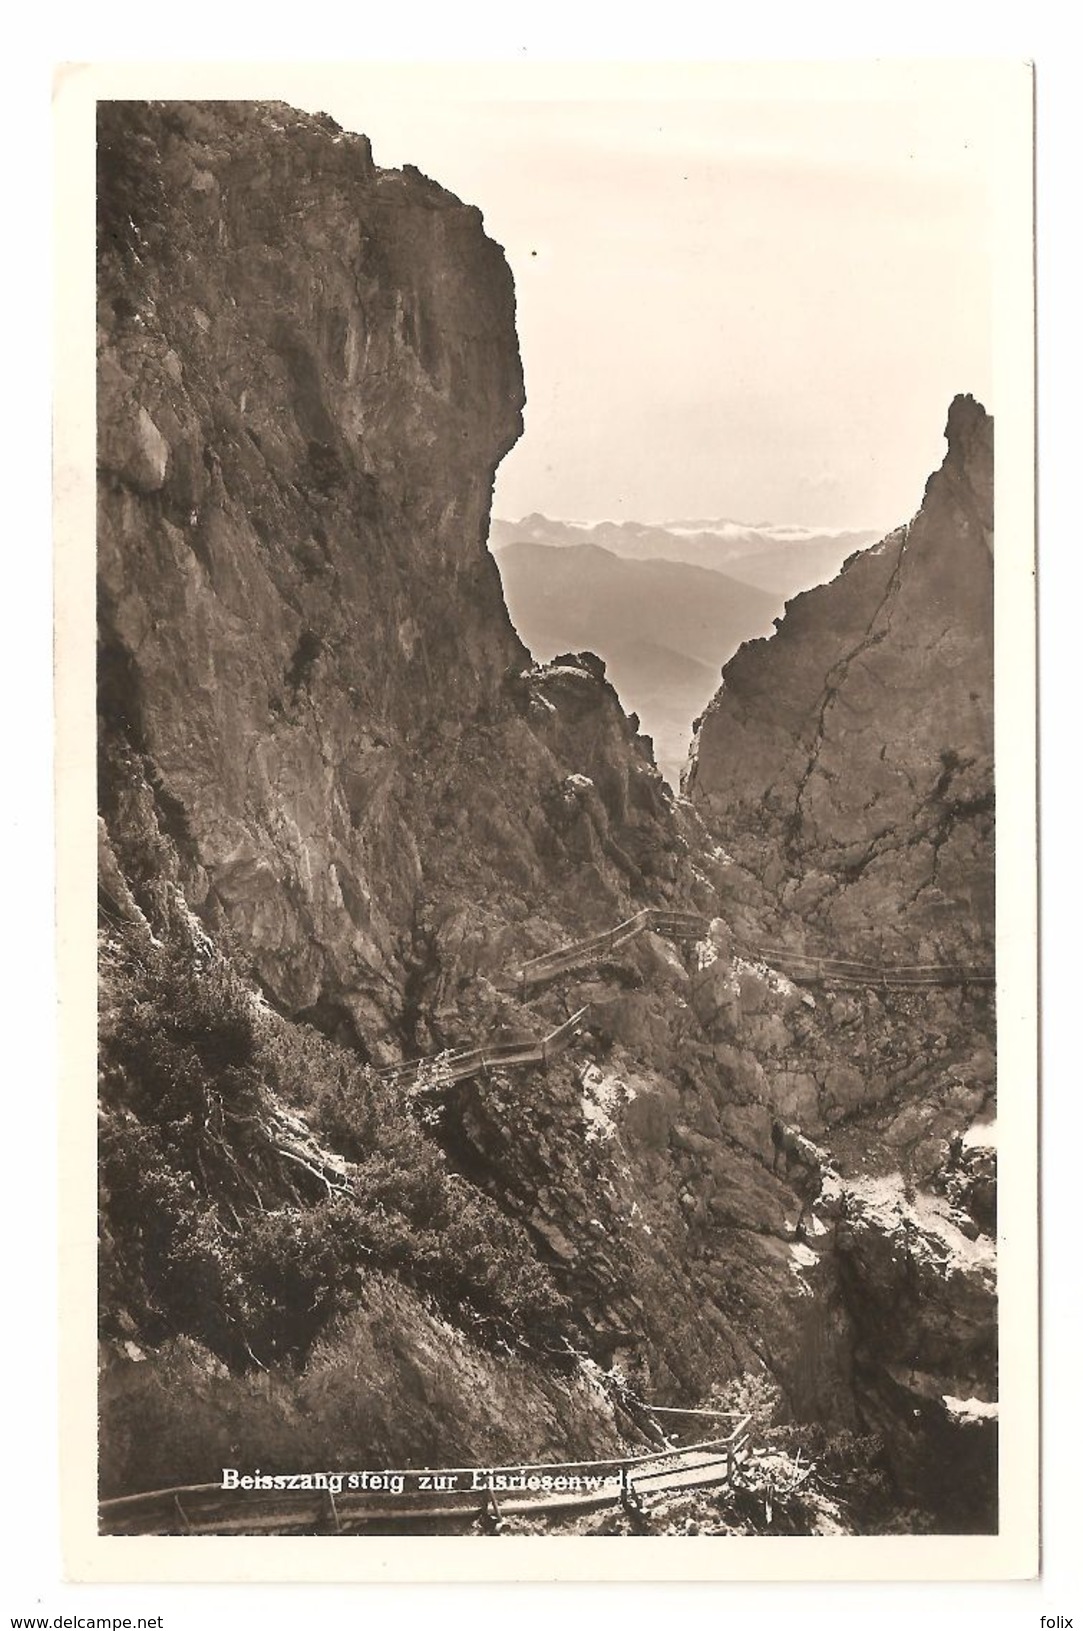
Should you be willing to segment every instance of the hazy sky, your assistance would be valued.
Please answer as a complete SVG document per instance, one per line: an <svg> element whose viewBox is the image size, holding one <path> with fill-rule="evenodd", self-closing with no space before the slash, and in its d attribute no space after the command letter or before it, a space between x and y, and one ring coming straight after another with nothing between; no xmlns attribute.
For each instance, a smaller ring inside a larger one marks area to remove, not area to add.
<svg viewBox="0 0 1083 1631"><path fill-rule="evenodd" d="M494 511L514 519L534 509L563 518L664 520L699 516L888 528L914 513L926 478L942 459L946 409L956 391L971 391L991 409L989 177L993 172L988 89L975 68L883 72L861 63L848 69L720 72L670 70L625 81L598 68L547 80L543 72L384 69L314 88L283 75L282 97L329 111L347 128L367 132L381 166L411 162L483 211L488 232L504 246L516 280L519 330L528 397L525 435L498 475Z"/></svg>

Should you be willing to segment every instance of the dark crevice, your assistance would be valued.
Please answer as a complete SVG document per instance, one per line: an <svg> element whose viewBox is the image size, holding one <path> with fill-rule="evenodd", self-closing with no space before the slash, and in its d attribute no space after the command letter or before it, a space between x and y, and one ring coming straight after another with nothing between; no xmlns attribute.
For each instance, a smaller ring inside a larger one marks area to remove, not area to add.
<svg viewBox="0 0 1083 1631"><path fill-rule="evenodd" d="M881 643L890 631L892 605L900 587L902 566L910 529L904 527L899 538L897 557L881 599L877 604L862 636L856 645L833 665L825 678L824 687L817 709L816 720L806 766L798 784L793 810L788 818L785 837L790 856L796 854L802 823L802 803L807 786L815 771L826 732L827 714L837 698L852 663L864 652ZM882 615L885 620L884 628L876 629Z"/></svg>
<svg viewBox="0 0 1083 1631"><path fill-rule="evenodd" d="M320 636L309 627L305 627L302 631L285 676L285 682L294 698L302 688L308 684L317 661L323 649L323 642Z"/></svg>
<svg viewBox="0 0 1083 1631"><path fill-rule="evenodd" d="M322 991L315 1003L291 1016L293 1022L311 1025L336 1044L356 1054L365 1065L373 1064L371 1053L348 1007L340 1000Z"/></svg>

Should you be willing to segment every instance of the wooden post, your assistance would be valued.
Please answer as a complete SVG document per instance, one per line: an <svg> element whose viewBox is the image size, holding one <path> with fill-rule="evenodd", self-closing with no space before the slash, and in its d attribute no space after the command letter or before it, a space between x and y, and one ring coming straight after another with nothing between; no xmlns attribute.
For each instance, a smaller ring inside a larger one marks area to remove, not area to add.
<svg viewBox="0 0 1083 1631"><path fill-rule="evenodd" d="M631 1476L631 1463L621 1463L621 1480L619 1500L622 1509L632 1517L639 1517L644 1511L643 1502L636 1489Z"/></svg>

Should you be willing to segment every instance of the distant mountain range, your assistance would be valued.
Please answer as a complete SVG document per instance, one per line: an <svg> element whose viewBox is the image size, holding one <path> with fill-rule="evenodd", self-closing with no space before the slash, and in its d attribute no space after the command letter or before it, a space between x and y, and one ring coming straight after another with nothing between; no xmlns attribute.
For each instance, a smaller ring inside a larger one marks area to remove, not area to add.
<svg viewBox="0 0 1083 1631"><path fill-rule="evenodd" d="M517 523L493 520L490 541L502 574L508 609L520 635L536 658L544 661L563 652L588 649L600 654L626 707L639 715L643 730L653 737L658 765L675 787L688 750L692 724L716 692L721 668L744 641L769 634L788 597L833 577L846 558L880 536L873 532L831 532L724 521L674 523L663 526L631 522L584 525L532 515Z"/></svg>
<svg viewBox="0 0 1083 1631"><path fill-rule="evenodd" d="M671 561L724 572L728 577L787 599L834 576L849 556L884 536L879 530L814 529L765 523L749 524L724 519L675 521L663 524L600 521L593 523L560 521L534 513L515 523L494 518L489 539L494 551L521 541L561 548L596 545L623 559Z"/></svg>

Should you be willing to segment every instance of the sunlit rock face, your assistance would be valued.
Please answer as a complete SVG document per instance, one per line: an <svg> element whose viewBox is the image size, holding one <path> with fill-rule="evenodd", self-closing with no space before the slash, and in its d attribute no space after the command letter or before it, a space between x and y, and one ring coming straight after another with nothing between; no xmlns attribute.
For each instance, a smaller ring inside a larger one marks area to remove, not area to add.
<svg viewBox="0 0 1083 1631"><path fill-rule="evenodd" d="M775 636L744 646L724 671L723 686L703 718L686 791L737 858L760 879L779 906L798 915L826 943L853 955L881 951L900 960L989 960L993 938L992 421L972 397L957 397L947 417L948 452L913 521L849 562L834 581L791 600Z"/></svg>

